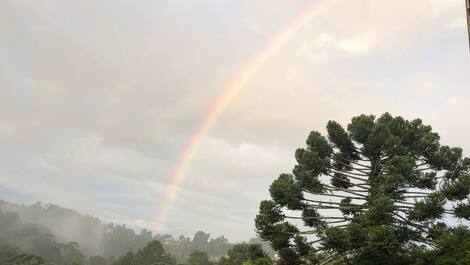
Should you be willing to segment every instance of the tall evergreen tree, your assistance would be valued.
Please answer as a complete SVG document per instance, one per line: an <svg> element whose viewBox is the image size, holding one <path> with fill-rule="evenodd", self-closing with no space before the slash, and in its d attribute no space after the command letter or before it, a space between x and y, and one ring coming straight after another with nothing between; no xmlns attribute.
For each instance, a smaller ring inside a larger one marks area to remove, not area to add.
<svg viewBox="0 0 470 265"><path fill-rule="evenodd" d="M470 159L463 156L461 148L440 145L440 136L419 119L407 120L386 113L379 117L362 115L352 118L346 129L334 121L329 121L326 127L326 137L315 131L311 132L306 141L307 146L296 150L295 155L297 163L291 174L281 174L270 187L271 200L262 201L255 222L259 237L270 241L281 257L280 264L418 264L418 252L423 257L426 252L443 250L441 241L449 242L443 238L453 236L451 230L444 223L444 219L453 218L461 221L470 219L470 205L468 199L470 191Z"/></svg>

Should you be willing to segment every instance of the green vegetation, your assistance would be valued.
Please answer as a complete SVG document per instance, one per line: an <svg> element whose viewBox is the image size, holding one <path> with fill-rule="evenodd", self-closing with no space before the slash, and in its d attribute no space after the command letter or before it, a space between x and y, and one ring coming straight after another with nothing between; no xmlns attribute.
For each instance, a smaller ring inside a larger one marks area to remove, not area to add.
<svg viewBox="0 0 470 265"><path fill-rule="evenodd" d="M105 265L107 264L107 260L104 258L100 256L91 256L90 258L89 256L88 263L90 265Z"/></svg>
<svg viewBox="0 0 470 265"><path fill-rule="evenodd" d="M80 251L77 244L73 242L65 243L56 242L54 237L47 228L33 224L23 223L16 213L10 212L4 212L0 210L0 244L3 244L1 252L3 256L0 259L7 259L10 257L8 253L12 253L12 249L17 249L16 259L23 261L27 259L37 259L33 256L41 257L36 263L40 264L44 260L59 265L68 265L70 260L82 265L85 261L85 257ZM19 252L24 252L32 255L24 255ZM21 255L22 259L18 259Z"/></svg>
<svg viewBox="0 0 470 265"><path fill-rule="evenodd" d="M207 253L198 250L194 250L194 251L190 253L188 261L188 265L210 265L212 264L209 260Z"/></svg>
<svg viewBox="0 0 470 265"><path fill-rule="evenodd" d="M252 239L249 244L237 244L231 249L233 245L223 236L213 239L206 233L198 230L192 238L181 236L176 240L170 235L154 235L149 231L143 230L138 234L123 225L103 224L97 219L54 205L45 205L38 203L26 206L0 201L0 264L17 265L34 265L38 264L63 265L110 265L199 264L218 264L219 260L223 261L230 260L230 264L241 264L245 262L257 261L252 258L255 254L246 255L246 253L257 253L263 257L267 257L261 246L262 245L273 257L274 253L267 243L259 239ZM64 234L60 233L64 228L62 221L72 226ZM94 242L97 238L96 232L101 232L101 242ZM76 241L80 240L86 245L85 249ZM237 258L232 258L226 254L233 253ZM87 236L91 240L83 241ZM242 249L245 254L239 254ZM71 230L76 229L81 233Z"/></svg>
<svg viewBox="0 0 470 265"><path fill-rule="evenodd" d="M62 249L57 253L61 253L60 257L55 261L49 259L46 252L39 252L39 255L23 252L19 248L4 244L0 244L0 264L5 265L177 265L263 265L274 264L263 250L260 244L250 244L244 243L235 245L230 249L225 257L214 259L209 258L207 253L199 250L195 250L190 253L189 257L185 263L177 263L175 257L166 251L160 242L156 240L151 240L144 248L140 249L136 252L129 251L124 255L115 260L111 257L107 259L100 256L90 256L87 262L84 255L79 251L77 243L72 242L64 245ZM39 256L44 254L46 258Z"/></svg>
<svg viewBox="0 0 470 265"><path fill-rule="evenodd" d="M263 250L260 244L235 244L228 252L228 257L222 258L219 262L220 265L236 265L257 264L271 264L271 261Z"/></svg>
<svg viewBox="0 0 470 265"><path fill-rule="evenodd" d="M441 145L439 135L418 119L409 121L386 113L379 118L363 115L352 118L346 129L334 121L329 121L326 127L327 136L314 131L307 137L307 147L298 149L295 153L297 164L291 174L281 174L270 187L271 200L262 201L256 219L256 228L261 238L270 241L281 257L279 264L371 264L469 264L470 243L469 230L463 226L453 228L443 223L448 220L461 221L470 219L468 196L470 192L470 158L463 157L461 148Z"/></svg>
<svg viewBox="0 0 470 265"><path fill-rule="evenodd" d="M42 258L35 255L21 252L18 248L14 248L8 245L4 244L3 244L1 245L0 246L0 264L5 265L39 265L46 264Z"/></svg>
<svg viewBox="0 0 470 265"><path fill-rule="evenodd" d="M172 265L176 264L176 260L169 254L164 250L160 242L155 240L150 242L142 249L138 250L138 252L134 254L133 252L129 252L125 255L117 260L117 261L111 264L116 265Z"/></svg>

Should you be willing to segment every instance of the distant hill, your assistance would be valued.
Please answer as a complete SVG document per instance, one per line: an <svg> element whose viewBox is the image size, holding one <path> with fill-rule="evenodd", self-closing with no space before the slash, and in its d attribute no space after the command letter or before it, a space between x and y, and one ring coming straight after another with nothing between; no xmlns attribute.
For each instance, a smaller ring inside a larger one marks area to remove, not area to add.
<svg viewBox="0 0 470 265"><path fill-rule="evenodd" d="M60 265L64 265L70 260L84 261L85 257L80 251L75 243L66 243L58 242L57 240L46 227L37 224L27 223L20 219L17 213L13 212L6 212L0 209L0 253L1 251L0 260L8 257L12 258L16 256L22 259L26 258L38 261L44 258L45 261ZM20 254L21 249L26 254Z"/></svg>
<svg viewBox="0 0 470 265"><path fill-rule="evenodd" d="M22 205L0 200L0 209L6 212L16 212L21 220L28 223L35 223L47 228L58 240L64 242L73 241L78 243L82 251L88 255L96 255L103 252L101 248L106 227L99 219L89 216L85 216L75 211L51 204L43 204L39 202L31 205Z"/></svg>
<svg viewBox="0 0 470 265"><path fill-rule="evenodd" d="M206 251L210 257L217 257L224 256L232 245L224 236L212 239L209 234L201 231L196 232L192 239L182 235L175 239L172 235L153 235L152 232L144 229L139 234L124 225L107 224L94 217L81 214L73 210L64 208L53 204L45 204L38 202L31 205L25 205L8 202L0 200L0 209L4 212L14 212L22 222L35 224L45 229L57 241L65 244L67 242L77 242L81 251L87 256L119 257L125 254L129 251L136 251L144 246L153 239L159 240L163 245L166 251L172 254L179 260L185 260L191 251L196 250ZM269 244L258 239L250 239L249 243L261 243L268 254L274 255L274 251L270 248Z"/></svg>

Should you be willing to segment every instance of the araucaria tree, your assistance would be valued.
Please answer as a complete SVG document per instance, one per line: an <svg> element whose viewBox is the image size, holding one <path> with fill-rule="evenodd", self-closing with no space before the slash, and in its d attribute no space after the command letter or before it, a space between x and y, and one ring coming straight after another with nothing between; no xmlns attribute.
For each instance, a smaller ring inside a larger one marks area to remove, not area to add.
<svg viewBox="0 0 470 265"><path fill-rule="evenodd" d="M326 127L326 137L313 130L306 141L307 146L296 150L295 155L297 163L291 174L281 174L270 187L271 200L262 201L256 219L256 228L260 237L270 241L281 257L280 264L469 264L470 260L470 234L463 224L470 219L470 205L468 199L470 191L470 159L463 157L461 148L441 145L439 135L419 119L407 120L386 113L379 117L363 115L352 118L346 129L334 121L329 121ZM446 254L446 245L462 241L467 243L456 246ZM439 257L445 256L450 259L438 261ZM459 253L460 257L453 257L454 253Z"/></svg>

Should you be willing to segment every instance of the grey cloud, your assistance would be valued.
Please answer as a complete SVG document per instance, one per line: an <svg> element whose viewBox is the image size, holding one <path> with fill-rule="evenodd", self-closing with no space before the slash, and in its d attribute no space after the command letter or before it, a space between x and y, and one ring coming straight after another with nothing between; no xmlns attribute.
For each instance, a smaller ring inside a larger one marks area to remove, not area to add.
<svg viewBox="0 0 470 265"><path fill-rule="evenodd" d="M44 1L3 1L0 7L0 196L17 200L38 200L55 203L112 221L126 221L135 226L153 227L165 184L177 165L178 157L231 78L281 28L304 9L311 1L181 1L79 1ZM380 114L386 111L409 118L421 117L441 134L444 143L470 148L467 132L470 128L461 117L468 112L469 59L465 31L459 19L463 12L462 1L416 1L397 4L392 1L363 1L353 3L336 2L298 32L278 51L270 57L244 87L213 126L198 150L179 189L165 224L165 232L192 234L198 228L239 241L254 235L253 220L259 201L266 197L269 184L280 173L292 170L294 149L303 145L309 130L324 131L324 126L330 118L346 124L351 116L362 113Z"/></svg>

